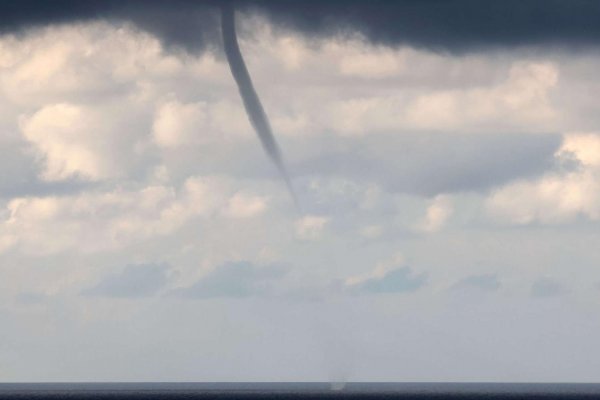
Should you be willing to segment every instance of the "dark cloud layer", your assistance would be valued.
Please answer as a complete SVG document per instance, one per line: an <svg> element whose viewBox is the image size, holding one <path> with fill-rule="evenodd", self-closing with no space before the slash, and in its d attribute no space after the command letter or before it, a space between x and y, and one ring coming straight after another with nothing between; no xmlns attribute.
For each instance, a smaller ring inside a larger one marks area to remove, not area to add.
<svg viewBox="0 0 600 400"><path fill-rule="evenodd" d="M67 0L46 1L32 0L26 0L18 2L0 1L0 14L2 18L0 22L0 33L19 32L28 28L53 24L100 19L131 22L139 27L156 35L168 45L175 45L190 50L196 50L219 43L219 26L220 22L215 0L192 1L180 0L167 1L149 0L91 0L87 1Z"/></svg>
<svg viewBox="0 0 600 400"><path fill-rule="evenodd" d="M335 33L347 29L360 31L373 41L386 44L410 43L419 46L451 50L464 50L469 48L493 45L508 46L535 43L554 42L564 44L597 44L600 39L600 27L597 23L600 12L600 2L577 0L573 1L559 0L538 1L530 0L483 1L475 0L415 0L395 1L381 0L363 1L359 0L315 1L300 2L291 0L276 1L258 0L249 3L254 3L272 17L274 21L306 32L325 33Z"/></svg>
<svg viewBox="0 0 600 400"><path fill-rule="evenodd" d="M312 35L328 35L358 30L374 42L393 45L403 43L443 50L459 51L488 46L510 46L526 44L551 43L571 46L599 44L600 40L600 2L588 0L513 0L497 1L459 0L414 0L396 1L374 0L303 1L287 0L239 0L234 2L239 9L266 15L277 25L294 29ZM82 1L70 0L44 1L24 0L18 1L0 1L1 29L5 32L29 26L97 18L126 19L156 34L166 42L194 50L218 40L218 15L215 0L194 1L190 0L161 1L155 0L98 0Z"/></svg>

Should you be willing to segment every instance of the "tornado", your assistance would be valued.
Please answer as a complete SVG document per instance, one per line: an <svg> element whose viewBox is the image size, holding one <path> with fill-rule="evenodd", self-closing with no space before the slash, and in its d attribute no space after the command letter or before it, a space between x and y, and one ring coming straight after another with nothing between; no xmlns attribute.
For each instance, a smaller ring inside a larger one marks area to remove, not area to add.
<svg viewBox="0 0 600 400"><path fill-rule="evenodd" d="M233 77L236 83L246 111L249 120L260 140L263 148L281 175L296 206L298 205L294 190L283 160L280 149L273 134L270 123L258 96L243 58L238 44L235 25L235 16L233 6L229 3L224 3L221 8L221 28L225 54Z"/></svg>

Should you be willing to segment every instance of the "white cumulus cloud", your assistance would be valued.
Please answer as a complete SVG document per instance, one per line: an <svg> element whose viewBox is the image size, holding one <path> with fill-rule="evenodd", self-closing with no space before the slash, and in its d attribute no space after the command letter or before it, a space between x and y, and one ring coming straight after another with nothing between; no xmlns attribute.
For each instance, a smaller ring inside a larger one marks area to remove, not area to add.
<svg viewBox="0 0 600 400"><path fill-rule="evenodd" d="M488 210L494 218L504 223L521 224L527 224L535 222L554 224L570 222L579 216L583 216L592 220L600 220L600 134L568 134L556 155L558 161L563 160L567 161L574 159L578 164L575 169L562 172L550 173L536 180L523 180L508 185L497 190L488 197L486 205Z"/></svg>
<svg viewBox="0 0 600 400"><path fill-rule="evenodd" d="M453 214L453 207L451 199L445 195L437 195L430 203L426 211L426 214L422 221L418 224L417 229L427 233L431 233L436 232L442 229L447 220Z"/></svg>
<svg viewBox="0 0 600 400"><path fill-rule="evenodd" d="M314 240L318 239L329 222L329 218L324 216L311 215L307 215L297 220L295 225L296 229L296 234L299 239L306 240Z"/></svg>

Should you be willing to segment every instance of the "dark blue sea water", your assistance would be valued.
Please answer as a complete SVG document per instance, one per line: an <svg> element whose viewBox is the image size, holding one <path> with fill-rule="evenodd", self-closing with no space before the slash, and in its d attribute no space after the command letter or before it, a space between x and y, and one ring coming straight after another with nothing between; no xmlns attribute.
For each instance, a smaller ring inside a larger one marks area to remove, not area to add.
<svg viewBox="0 0 600 400"><path fill-rule="evenodd" d="M343 399L508 399L600 399L600 384L544 384L502 383L352 383L342 384L320 383L0 383L0 399L299 399L303 398L312 399L330 398Z"/></svg>

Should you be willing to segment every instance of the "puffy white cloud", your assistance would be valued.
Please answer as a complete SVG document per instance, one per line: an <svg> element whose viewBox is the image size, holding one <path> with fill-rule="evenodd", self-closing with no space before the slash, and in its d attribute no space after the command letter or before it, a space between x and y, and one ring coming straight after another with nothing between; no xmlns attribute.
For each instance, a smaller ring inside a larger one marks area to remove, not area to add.
<svg viewBox="0 0 600 400"><path fill-rule="evenodd" d="M439 231L443 227L447 220L452 215L453 207L450 197L443 195L437 195L430 203L426 211L426 214L423 220L418 224L417 229L427 233L431 233Z"/></svg>
<svg viewBox="0 0 600 400"><path fill-rule="evenodd" d="M381 279L385 277L387 273L397 268L405 266L405 258L400 252L390 258L385 260L378 263L373 270L367 273L353 276L344 279L344 285L350 287L361 284L367 281L374 279Z"/></svg>
<svg viewBox="0 0 600 400"><path fill-rule="evenodd" d="M246 218L256 216L261 214L266 210L267 200L263 197L237 192L229 200L227 205L224 211L225 215L235 218Z"/></svg>
<svg viewBox="0 0 600 400"><path fill-rule="evenodd" d="M128 164L135 156L136 134L123 134L120 130L123 126L106 119L102 112L97 109L69 104L55 104L44 107L29 117L22 117L20 121L21 130L28 141L32 143L45 166L42 175L43 179L50 181L64 180L70 178L78 178L95 181L121 175L123 170L127 170ZM124 152L128 152L130 157L124 157Z"/></svg>
<svg viewBox="0 0 600 400"><path fill-rule="evenodd" d="M360 232L360 235L368 239L374 239L380 237L384 232L384 228L380 225L369 225L360 229L359 234Z"/></svg>
<svg viewBox="0 0 600 400"><path fill-rule="evenodd" d="M487 208L494 218L503 223L516 224L527 224L535 222L555 224L569 222L580 216L595 220L600 219L600 142L600 136L593 134L570 134L565 136L564 143L556 154L557 160L567 162L573 159L578 163L577 169L550 173L537 180L531 181L524 180L508 185L497 190L487 199Z"/></svg>
<svg viewBox="0 0 600 400"><path fill-rule="evenodd" d="M492 86L476 88L458 88L446 90L433 90L408 96L404 94L396 94L354 98L333 103L331 114L333 118L332 127L341 134L360 135L406 129L438 130L487 131L495 132L508 129L529 130L542 130L551 129L560 116L550 101L550 90L557 85L559 73L557 67L551 63L529 63L515 62L511 67L505 81Z"/></svg>
<svg viewBox="0 0 600 400"><path fill-rule="evenodd" d="M144 238L175 233L188 217L213 214L252 223L252 215L266 217L266 204L280 195L278 186L259 186L274 177L253 133L224 60L209 52L199 55L166 52L155 38L126 25L96 23L66 25L30 31L20 36L1 36L3 70L0 74L4 99L21 114L18 129L40 161L39 176L47 181L90 180L97 186L77 188L82 192L17 197L6 207L8 225L3 224L0 246L29 252L54 253L61 251L111 251ZM483 55L447 55L405 47L394 49L373 46L355 37L312 41L292 34L258 29L250 21L246 27L256 31L240 41L258 90L291 166L314 161L306 156L325 155L306 182L299 176L300 193L306 185L305 201L310 215L295 222L295 238L317 242L331 221L341 221L331 232L377 238L390 228L381 222L393 201L387 190L431 195L465 188L464 182L479 182L505 166L486 166L487 174L473 173L489 158L481 155L482 140L469 147L468 138L449 138L434 152L435 136L425 137L422 129L498 131L500 122L509 121L515 129L537 130L556 116L549 94L563 83L562 64L551 57L522 59L518 54L498 61ZM198 198L215 198L209 212L197 211L191 184L180 185L190 176L207 174L236 175L240 188L212 189ZM431 232L441 228L452 207L439 198L431 203L420 228ZM447 97L451 108L464 108L453 123L440 116L419 122L418 114L427 115L427 101L444 102ZM385 132L396 138L408 137L407 128L414 139L379 142L355 141L353 134ZM440 164L450 142L458 140L457 148L469 148L467 154L457 153L457 160ZM338 160L330 158L328 150L357 149ZM382 166L358 163L357 153L382 162ZM355 209L356 222L342 215L340 204ZM74 204L88 203L89 212L75 212ZM526 173L516 167L502 182ZM95 216L93 210L105 210L105 220ZM279 215L273 225L292 218ZM427 125L429 120L441 121L436 127ZM133 207L138 204L150 204L146 210ZM339 134L349 136L340 142Z"/></svg>
<svg viewBox="0 0 600 400"><path fill-rule="evenodd" d="M492 214L501 221L517 224L526 224L534 222L549 223L562 223L572 221L576 216L583 215L595 220L600 217L600 199L597 194L600 189L597 175L588 172L586 173L572 173L565 175L552 175L535 182L521 182L510 185L499 190L492 194L488 201L487 205Z"/></svg>
<svg viewBox="0 0 600 400"><path fill-rule="evenodd" d="M176 101L172 101L165 104L160 107L156 114L153 126L153 133L155 142L160 146L167 147L176 147L193 142L196 137L203 137L206 133L198 131L203 127L205 118L206 118L205 103L182 104Z"/></svg>
<svg viewBox="0 0 600 400"><path fill-rule="evenodd" d="M40 106L50 101L66 101L85 100L92 101L109 96L120 95L151 77L159 81L183 69L181 60L164 52L158 40L150 35L125 25L113 25L101 22L96 23L53 26L28 31L23 35L4 35L0 41L0 47L3 53L2 64L3 68L0 78L3 93L12 101L27 106L31 105Z"/></svg>
<svg viewBox="0 0 600 400"><path fill-rule="evenodd" d="M253 135L246 116L238 104L227 101L184 103L174 99L161 104L155 113L153 125L153 140L160 147L175 149L184 146L198 146L221 143L225 145L237 140Z"/></svg>
<svg viewBox="0 0 600 400"><path fill-rule="evenodd" d="M550 53L514 52L510 53L453 55L406 47L392 48L375 46L358 37L347 37L322 40L309 40L281 30L274 31L257 18L242 23L256 34L251 40L241 40L241 44L266 107L279 134L292 136L331 133L351 136L414 130L433 130L445 132L464 131L480 133L514 131L525 132L542 132L565 128L566 116L585 100L579 97L568 103L561 101L561 94L569 85L562 82L577 79L564 60ZM269 84L275 75L280 84L275 87ZM563 65L571 75L565 77L562 73Z"/></svg>
<svg viewBox="0 0 600 400"><path fill-rule="evenodd" d="M318 239L329 222L329 218L324 216L311 215L307 215L297 220L295 225L297 238L304 240L314 240Z"/></svg>
<svg viewBox="0 0 600 400"><path fill-rule="evenodd" d="M167 186L150 186L135 190L116 189L108 192L89 192L68 196L29 197L12 199L7 206L8 215L0 224L0 242L6 247L17 247L20 251L31 254L50 254L63 251L86 252L106 251L121 248L135 242L157 235L166 235L173 232L195 217L208 216L220 209L227 198L226 189L221 183L213 179L203 178L189 178L180 190Z"/></svg>
<svg viewBox="0 0 600 400"><path fill-rule="evenodd" d="M556 156L565 158L572 154L580 163L587 167L600 168L600 134L596 133L570 133L565 136L564 141Z"/></svg>
<svg viewBox="0 0 600 400"><path fill-rule="evenodd" d="M412 269L404 265L405 263L403 255L399 253L391 258L377 264L373 270L365 274L349 277L344 280L344 288L351 292L360 293L388 293L411 292L423 286L427 280L427 275L424 273L415 274Z"/></svg>

